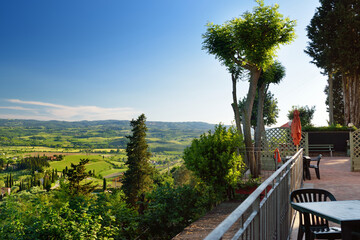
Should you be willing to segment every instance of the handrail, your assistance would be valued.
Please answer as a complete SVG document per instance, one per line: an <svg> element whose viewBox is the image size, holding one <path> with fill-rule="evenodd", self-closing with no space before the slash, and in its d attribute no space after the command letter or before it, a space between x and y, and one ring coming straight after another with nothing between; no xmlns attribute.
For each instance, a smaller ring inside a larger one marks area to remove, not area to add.
<svg viewBox="0 0 360 240"><path fill-rule="evenodd" d="M204 239L207 240L221 239L224 234L230 229L230 227L242 217L248 209L253 208L253 211L250 216L253 218L258 214L259 210L261 207L267 199L268 196L271 195L275 188L279 185L281 180L289 173L291 167L301 158L301 169L302 167L302 159L303 149L300 149L294 156L285 163L269 177L250 195L246 198L244 202L240 205L221 223ZM250 217L245 221L242 227L234 236L241 235L242 231L248 227L252 220ZM275 184L269 192L266 192L267 187L275 182ZM265 191L266 195L264 199L260 201L260 195ZM258 204L253 205L258 201Z"/></svg>

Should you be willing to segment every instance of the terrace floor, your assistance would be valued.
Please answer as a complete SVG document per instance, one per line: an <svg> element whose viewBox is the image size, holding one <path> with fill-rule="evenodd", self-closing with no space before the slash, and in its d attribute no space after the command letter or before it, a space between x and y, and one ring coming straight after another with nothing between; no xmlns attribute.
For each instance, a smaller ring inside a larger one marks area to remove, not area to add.
<svg viewBox="0 0 360 240"><path fill-rule="evenodd" d="M320 164L320 180L316 178L315 169L310 169L311 176L311 180L304 181L304 188L319 188L327 190L333 194L337 200L360 200L360 172L351 172L351 162L349 157L322 157ZM297 223L298 218L296 215L296 222L295 222L291 238L289 239L297 239L298 221Z"/></svg>

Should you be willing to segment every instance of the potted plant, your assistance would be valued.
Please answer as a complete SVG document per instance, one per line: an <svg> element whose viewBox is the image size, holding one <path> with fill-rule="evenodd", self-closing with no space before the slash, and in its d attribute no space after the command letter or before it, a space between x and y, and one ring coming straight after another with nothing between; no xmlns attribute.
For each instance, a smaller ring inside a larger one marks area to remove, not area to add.
<svg viewBox="0 0 360 240"><path fill-rule="evenodd" d="M248 179L239 181L238 185L237 183L237 188L235 189L235 193L241 196L245 196L245 198L256 190L258 186L262 183L261 178L262 177L255 178L251 178L251 177ZM265 195L265 190L261 193L260 198L261 199L263 199ZM266 187L266 192L270 192L268 191L273 187L270 185Z"/></svg>

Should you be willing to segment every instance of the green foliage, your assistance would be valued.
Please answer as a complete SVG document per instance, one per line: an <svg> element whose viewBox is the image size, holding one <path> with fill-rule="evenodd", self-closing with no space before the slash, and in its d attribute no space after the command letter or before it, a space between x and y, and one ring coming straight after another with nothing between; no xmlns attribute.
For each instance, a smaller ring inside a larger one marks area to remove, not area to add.
<svg viewBox="0 0 360 240"><path fill-rule="evenodd" d="M188 185L195 186L197 181L197 180L194 175L191 171L187 169L185 165L182 165L182 166L175 168L172 169L172 174L174 181L175 186L181 186Z"/></svg>
<svg viewBox="0 0 360 240"><path fill-rule="evenodd" d="M0 158L0 173L2 171L4 166L5 166L6 162L7 162L5 158L1 157Z"/></svg>
<svg viewBox="0 0 360 240"><path fill-rule="evenodd" d="M302 127L312 126L311 121L313 117L315 110L315 106L312 106L311 108L307 106L292 106L292 107L291 111L290 109L287 116L289 120L292 120L294 116L294 112L296 108L299 112L299 115Z"/></svg>
<svg viewBox="0 0 360 240"><path fill-rule="evenodd" d="M4 201L0 206L1 215L0 216L0 233L2 239L66 239L107 239L112 236L116 235L118 228L110 224L106 225L101 214L96 214L95 205L88 199L85 204L79 205L77 209L72 209L66 199L57 200L55 195L46 195L36 190L32 193L28 192L24 192L6 197Z"/></svg>
<svg viewBox="0 0 360 240"><path fill-rule="evenodd" d="M168 174L167 172L162 174L160 173L155 169L151 178L152 178L154 185L154 187L167 185L172 186L174 185L174 180L172 176L173 175Z"/></svg>
<svg viewBox="0 0 360 240"><path fill-rule="evenodd" d="M69 194L72 196L78 196L87 195L91 193L91 192L97 187L92 184L92 182L82 183L81 182L91 176L90 175L87 171L86 173L85 165L89 162L89 159L81 159L79 164L71 164L71 168L66 172L66 175L69 182L68 187Z"/></svg>
<svg viewBox="0 0 360 240"><path fill-rule="evenodd" d="M137 208L137 202L140 200L144 201L144 194L149 191L152 185L153 181L151 177L154 171L150 164L150 153L148 150L148 145L145 138L146 134L147 128L145 124L146 118L144 114L141 114L137 120L133 120L129 123L132 127L132 135L127 137L129 140L126 150L128 158L126 164L128 166L128 170L124 173L123 184L122 188L127 197L127 201L134 207Z"/></svg>
<svg viewBox="0 0 360 240"><path fill-rule="evenodd" d="M145 211L142 223L148 229L147 236L148 239L170 239L180 232L191 223L203 215L207 209L206 206L206 202L202 192L189 186L183 186L174 188L169 185L165 185L160 187L159 187L147 196L148 201L149 201L147 210Z"/></svg>
<svg viewBox="0 0 360 240"><path fill-rule="evenodd" d="M222 25L217 25L210 22L207 26L207 31L203 36L203 49L207 50L209 54L213 54L218 59L233 73L237 66L241 68L251 64L254 67L265 69L269 67L273 62L276 55L275 52L281 44L289 44L295 37L294 29L296 22L283 17L278 11L279 6L277 4L273 6L265 6L263 1L258 0L258 6L254 8L252 13L246 12L239 18L235 18Z"/></svg>
<svg viewBox="0 0 360 240"><path fill-rule="evenodd" d="M194 139L190 147L185 149L183 157L187 168L191 171L209 186L211 186L219 195L222 199L228 189L234 186L242 175L242 171L244 171L245 166L243 162L242 157L238 154L239 148L242 149L244 145L240 136L233 127L226 129L226 127L220 124L215 127L214 134L210 131L206 134L202 134L199 139ZM228 193L228 197L231 198L231 197Z"/></svg>
<svg viewBox="0 0 360 240"><path fill-rule="evenodd" d="M95 202L91 206L91 214L97 216L95 215L100 215L102 220L102 226L104 226L100 234L104 237L111 233L114 239L135 239L141 234L139 225L140 219L138 213L133 208L129 208L125 200L126 197L122 191L117 190L111 194L106 193L104 194L99 194Z"/></svg>
<svg viewBox="0 0 360 240"><path fill-rule="evenodd" d="M260 177L256 178L251 178L252 177L248 178L249 179L239 181L237 185L238 188L243 189L254 187L256 187L260 185L261 183L261 179Z"/></svg>
<svg viewBox="0 0 360 240"><path fill-rule="evenodd" d="M48 157L44 156L38 156L36 157L28 157L21 159L19 163L17 165L19 170L20 169L28 169L32 171L38 171L42 172L44 168L49 167L50 165L48 161Z"/></svg>
<svg viewBox="0 0 360 240"><path fill-rule="evenodd" d="M320 7L318 7L310 23L307 27L307 35L310 40L306 49L305 52L313 58L313 63L327 72L332 72L341 71L343 74L348 73L354 73L358 74L360 63L358 56L360 55L360 43L358 40L360 36L360 19L358 14L360 10L360 4L358 0L339 1L335 0L320 0Z"/></svg>
<svg viewBox="0 0 360 240"><path fill-rule="evenodd" d="M307 132L312 131L353 131L357 129L355 126L351 127L343 126L339 124L335 124L337 125L333 125L320 127L307 126L303 128L302 129L302 130Z"/></svg>

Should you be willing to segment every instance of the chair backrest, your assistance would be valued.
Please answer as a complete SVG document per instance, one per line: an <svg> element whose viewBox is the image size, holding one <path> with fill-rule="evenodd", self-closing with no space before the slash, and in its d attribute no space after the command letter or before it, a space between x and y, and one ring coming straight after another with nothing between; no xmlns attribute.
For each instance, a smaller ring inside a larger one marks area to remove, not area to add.
<svg viewBox="0 0 360 240"><path fill-rule="evenodd" d="M318 161L317 162L317 165L318 167L322 156L320 153L314 160Z"/></svg>
<svg viewBox="0 0 360 240"><path fill-rule="evenodd" d="M313 202L332 201L336 201L336 198L331 193L326 190L322 189L298 189L293 191L290 195L290 201L291 203L296 202L294 203L305 202ZM308 218L307 219L306 214L300 212L300 225L305 226L308 220L309 219L309 225L311 226L315 226L324 227L328 228L328 221L325 219L319 217L312 214L308 214L310 218Z"/></svg>

